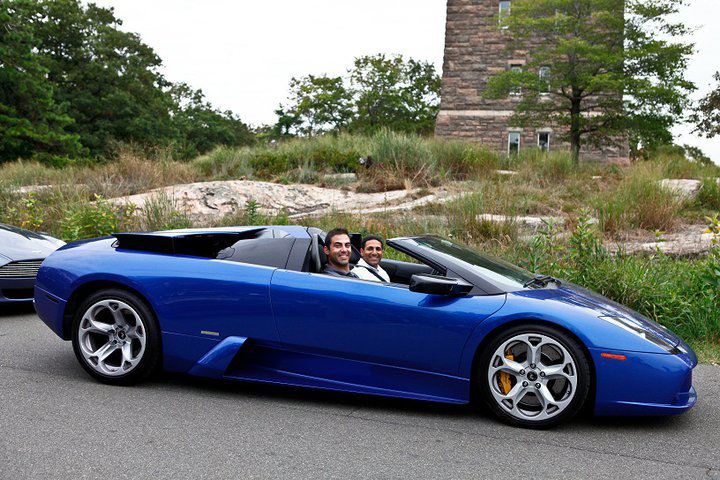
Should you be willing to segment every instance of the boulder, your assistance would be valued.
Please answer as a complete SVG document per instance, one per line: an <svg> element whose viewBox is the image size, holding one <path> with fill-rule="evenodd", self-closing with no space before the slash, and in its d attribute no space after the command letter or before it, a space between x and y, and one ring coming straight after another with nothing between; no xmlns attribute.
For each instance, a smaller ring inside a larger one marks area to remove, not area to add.
<svg viewBox="0 0 720 480"><path fill-rule="evenodd" d="M700 180L690 179L664 179L660 181L660 185L662 188L672 192L679 198L691 200L696 197L701 187L702 183Z"/></svg>

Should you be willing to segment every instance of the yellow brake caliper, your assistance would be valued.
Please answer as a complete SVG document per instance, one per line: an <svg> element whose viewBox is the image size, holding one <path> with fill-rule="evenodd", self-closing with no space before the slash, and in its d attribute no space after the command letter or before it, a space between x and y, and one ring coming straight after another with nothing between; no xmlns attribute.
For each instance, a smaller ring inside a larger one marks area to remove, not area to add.
<svg viewBox="0 0 720 480"><path fill-rule="evenodd" d="M508 394L512 387L510 374L504 372L500 372L498 376L499 385L504 395ZM505 357L510 360L514 360L514 355L510 354L506 354Z"/></svg>

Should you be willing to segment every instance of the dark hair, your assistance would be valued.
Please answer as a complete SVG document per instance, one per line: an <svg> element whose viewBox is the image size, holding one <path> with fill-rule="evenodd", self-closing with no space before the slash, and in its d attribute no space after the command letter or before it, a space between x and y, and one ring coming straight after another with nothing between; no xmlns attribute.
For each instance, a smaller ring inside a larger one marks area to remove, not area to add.
<svg viewBox="0 0 720 480"><path fill-rule="evenodd" d="M362 239L361 246L361 248L365 248L367 242L372 240L377 241L382 245L380 246L384 246L384 242L383 242L382 238L376 235L368 235Z"/></svg>
<svg viewBox="0 0 720 480"><path fill-rule="evenodd" d="M327 233L326 237L324 242L325 246L330 247L331 244L334 237L340 235L346 235L349 237L350 235L347 229L339 227L334 229L333 229Z"/></svg>

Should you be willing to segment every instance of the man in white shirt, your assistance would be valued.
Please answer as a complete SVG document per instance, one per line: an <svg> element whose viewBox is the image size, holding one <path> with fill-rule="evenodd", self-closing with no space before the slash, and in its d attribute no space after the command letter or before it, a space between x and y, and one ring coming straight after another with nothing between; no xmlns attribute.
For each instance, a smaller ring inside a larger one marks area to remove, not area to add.
<svg viewBox="0 0 720 480"><path fill-rule="evenodd" d="M378 282L390 282L389 274L379 265L383 255L383 240L379 237L374 235L370 235L363 238L361 245L360 253L362 258L358 262L356 266L352 269L352 273L362 280L366 280Z"/></svg>

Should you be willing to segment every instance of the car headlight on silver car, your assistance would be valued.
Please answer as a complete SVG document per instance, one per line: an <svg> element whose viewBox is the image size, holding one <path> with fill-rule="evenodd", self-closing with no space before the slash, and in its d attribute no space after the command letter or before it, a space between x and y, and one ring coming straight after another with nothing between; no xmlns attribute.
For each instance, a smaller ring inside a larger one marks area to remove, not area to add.
<svg viewBox="0 0 720 480"><path fill-rule="evenodd" d="M629 332L639 336L663 349L669 353L677 353L678 351L675 345L662 338L633 321L627 318L619 316L601 316L600 319L607 321Z"/></svg>

